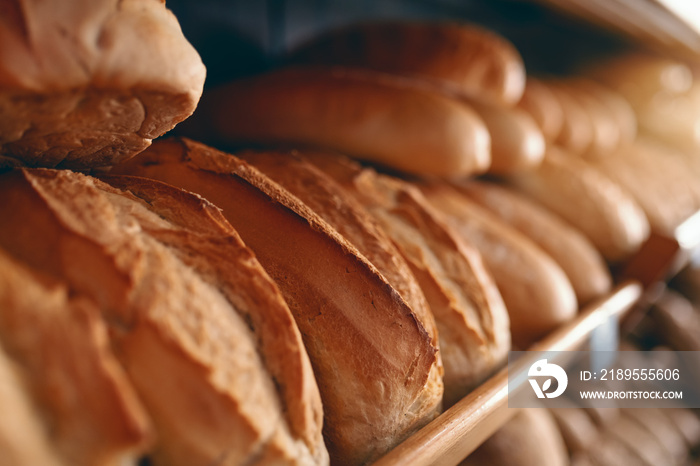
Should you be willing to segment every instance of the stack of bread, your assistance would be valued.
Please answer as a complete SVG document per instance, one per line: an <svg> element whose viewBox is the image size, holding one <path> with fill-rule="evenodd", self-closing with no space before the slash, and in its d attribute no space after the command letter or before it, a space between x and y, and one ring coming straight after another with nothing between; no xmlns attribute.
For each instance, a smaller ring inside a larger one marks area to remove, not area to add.
<svg viewBox="0 0 700 466"><path fill-rule="evenodd" d="M0 418L0 465L134 465L144 457L153 465L273 464L366 464L380 457L502 367L511 344L524 349L575 315L579 306L609 292L612 280L606 262L624 261L640 247L651 227L666 231L700 204L688 177L670 195L688 194L676 211L666 212L633 183L658 183L654 165L660 149L636 138L635 112L618 93L588 80L527 80L520 55L508 41L480 27L450 23L388 22L355 26L321 36L296 50L287 67L208 91L182 131L213 146L182 137L151 141L188 117L199 103L205 69L162 1L40 2L0 1L0 169L0 403L11 415ZM501 434L506 445L515 441L512 432L539 430L548 438L553 422L523 413ZM637 154L644 162L630 179L615 172ZM678 163L658 176L678 176L682 157ZM488 172L500 181L470 179Z"/></svg>

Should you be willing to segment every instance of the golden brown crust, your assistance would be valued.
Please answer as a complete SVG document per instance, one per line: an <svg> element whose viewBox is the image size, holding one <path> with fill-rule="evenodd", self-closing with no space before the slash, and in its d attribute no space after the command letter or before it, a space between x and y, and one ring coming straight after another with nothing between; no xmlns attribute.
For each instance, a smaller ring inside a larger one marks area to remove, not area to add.
<svg viewBox="0 0 700 466"><path fill-rule="evenodd" d="M192 113L202 92L205 70L196 52L185 39L175 18L162 1L155 0L95 1L87 4L66 2L55 4L22 0L3 0L3 16L0 20L0 139L0 155L14 158L28 165L84 168L101 165L133 155L149 145L151 140L169 130Z"/></svg>
<svg viewBox="0 0 700 466"><path fill-rule="evenodd" d="M236 155L257 168L298 198L333 227L352 244L371 262L404 299L415 313L434 341L439 341L435 321L424 295L409 267L387 235L364 207L331 178L303 158L303 154L296 152L285 153L275 152L245 151Z"/></svg>
<svg viewBox="0 0 700 466"><path fill-rule="evenodd" d="M342 463L355 463L365 461L382 454L411 432L432 418L438 409L443 385L436 378L436 350L425 330L410 309L366 259L331 227L301 202L256 169L233 157L189 140L169 140L156 144L136 158L117 168L118 171L162 180L199 193L217 204L280 288L295 317L311 359L324 403L325 418L324 431L332 460Z"/></svg>
<svg viewBox="0 0 700 466"><path fill-rule="evenodd" d="M509 183L519 191L551 210L587 236L594 245L608 261L619 261L627 257L638 249L649 234L648 222L641 209L629 194L602 173L584 161L550 147L544 161L538 170L509 177Z"/></svg>
<svg viewBox="0 0 700 466"><path fill-rule="evenodd" d="M308 159L330 175L367 207L394 242L407 261L423 290L436 319L445 369L445 400L448 405L456 401L497 368L503 361L510 346L507 312L493 280L486 271L478 251L461 241L439 220L438 216L416 189L405 183L363 169L348 160L328 154L307 154Z"/></svg>
<svg viewBox="0 0 700 466"><path fill-rule="evenodd" d="M492 104L509 106L515 104L521 97L525 83L525 72L522 59L513 45L495 33L474 25L451 23L419 23L383 21L353 25L321 35L298 49L292 59L298 63L336 65L363 68L422 79L462 96L481 99Z"/></svg>
<svg viewBox="0 0 700 466"><path fill-rule="evenodd" d="M523 95L517 106L530 114L540 129L543 135L548 142L556 140L562 128L564 119L563 109L557 98L546 85L534 78L528 76Z"/></svg>
<svg viewBox="0 0 700 466"><path fill-rule="evenodd" d="M491 164L488 170L489 173L511 173L536 168L541 162L545 153L545 141L541 131L528 113L519 108L504 108L471 102L471 105L484 122L491 136Z"/></svg>
<svg viewBox="0 0 700 466"><path fill-rule="evenodd" d="M249 328L222 295L181 262L163 245L144 233L130 209L140 206L120 196L117 201L99 187L100 181L67 171L24 169L5 174L0 185L3 195L0 241L12 254L50 274L67 281L72 291L86 294L96 300L109 324L115 353L127 371L156 428L158 436L154 458L156 464L196 464L253 458L272 449L281 450L278 456L291 456L300 449L289 436L273 382L265 370ZM167 223L153 214L154 222Z"/></svg>
<svg viewBox="0 0 700 466"><path fill-rule="evenodd" d="M16 363L32 397L41 410L50 442L66 464L85 465L110 465L137 459L150 445L153 436L144 409L124 371L110 350L106 327L94 303L82 297L68 297L68 290L60 284L27 269L0 251L0 340L8 356Z"/></svg>
<svg viewBox="0 0 700 466"><path fill-rule="evenodd" d="M486 171L490 163L490 137L482 121L468 106L444 95L395 77L371 72L333 68L298 68L281 70L232 83L214 90L205 96L189 128L190 135L230 143L284 143L335 150L402 171L447 176L464 175Z"/></svg>
<svg viewBox="0 0 700 466"><path fill-rule="evenodd" d="M445 220L462 238L471 243L480 251L486 265L493 275L509 312L513 342L520 347L526 347L575 315L577 310L577 301L571 284L562 270L549 256L530 240L448 185L434 183L420 185L423 193L433 206L441 212Z"/></svg>
<svg viewBox="0 0 700 466"><path fill-rule="evenodd" d="M586 237L549 211L506 187L484 182L459 182L452 185L494 214L500 219L526 236L538 245L558 263L570 280L580 304L584 304L608 292L612 284L610 273L603 259Z"/></svg>
<svg viewBox="0 0 700 466"><path fill-rule="evenodd" d="M117 188L112 194L127 197L122 191L127 191L143 201L145 208L170 222L170 228L154 222L154 218L132 205L131 212L145 232L170 248L182 262L194 269L201 277L219 289L248 324L259 342L258 346L266 367L279 389L283 408L292 434L302 439L320 464L327 456L321 433L323 416L320 397L300 333L279 290L215 205L195 195L157 181L127 176L101 176L102 180ZM104 192L110 192L106 187L100 187Z"/></svg>
<svg viewBox="0 0 700 466"><path fill-rule="evenodd" d="M565 90L547 81L548 89L555 98L562 109L563 120L561 129L558 135L554 141L555 144L574 154L581 154L585 153L590 149L594 139L594 128L590 116L578 101Z"/></svg>

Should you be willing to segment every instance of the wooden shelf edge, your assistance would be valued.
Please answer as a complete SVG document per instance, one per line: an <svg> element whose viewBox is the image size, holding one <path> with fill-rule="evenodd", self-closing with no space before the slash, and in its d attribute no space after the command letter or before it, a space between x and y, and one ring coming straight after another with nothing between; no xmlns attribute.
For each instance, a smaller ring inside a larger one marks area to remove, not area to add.
<svg viewBox="0 0 700 466"><path fill-rule="evenodd" d="M508 408L508 368L506 367L493 376L449 409L376 462L374 466L401 466L456 465L478 447L485 440L508 421L517 409ZM635 304L642 294L642 286L635 281L628 281L615 288L609 295L585 307L575 319L555 331L530 349L534 351L565 351L577 349L590 335L593 330L613 317L621 317ZM510 370L527 372L531 361L523 360Z"/></svg>

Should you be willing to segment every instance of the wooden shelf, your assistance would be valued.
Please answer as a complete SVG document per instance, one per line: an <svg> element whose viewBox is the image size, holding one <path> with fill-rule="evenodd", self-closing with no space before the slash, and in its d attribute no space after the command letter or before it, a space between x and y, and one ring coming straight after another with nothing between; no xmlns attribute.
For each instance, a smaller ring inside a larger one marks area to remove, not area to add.
<svg viewBox="0 0 700 466"><path fill-rule="evenodd" d="M443 466L456 465L509 420L517 410L508 408L508 368L504 368L460 401L375 463L374 466L389 466L404 465L416 466L439 465ZM608 296L584 308L576 318L531 348L534 351L570 351L578 349L589 337L594 329L608 322L611 317L618 318L624 315L641 296L642 288L637 282L629 281L619 286ZM522 374L521 380L526 380L528 367L534 362L525 358L510 369L515 371L514 377Z"/></svg>

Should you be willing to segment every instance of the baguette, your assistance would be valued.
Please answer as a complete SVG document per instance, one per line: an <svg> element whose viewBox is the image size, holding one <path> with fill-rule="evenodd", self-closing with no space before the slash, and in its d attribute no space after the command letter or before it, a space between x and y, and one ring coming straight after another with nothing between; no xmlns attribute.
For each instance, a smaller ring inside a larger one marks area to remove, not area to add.
<svg viewBox="0 0 700 466"><path fill-rule="evenodd" d="M133 464L150 444L153 436L146 413L123 369L117 361L108 345L107 330L94 303L82 297L68 298L68 291L64 286L23 267L3 253L0 253L0 340L7 354L19 367L25 383L43 415L45 432L50 433L49 441L64 463L78 465L111 465L121 463Z"/></svg>
<svg viewBox="0 0 700 466"><path fill-rule="evenodd" d="M353 25L323 34L298 48L291 58L297 63L335 65L370 69L388 73L419 78L463 97L476 98L493 105L512 106L521 98L525 84L525 69L519 53L511 43L494 33L477 26L452 23L418 23L381 21Z"/></svg>
<svg viewBox="0 0 700 466"><path fill-rule="evenodd" d="M445 367L445 401L448 406L456 402L504 362L510 341L507 312L493 280L485 269L478 251L460 240L438 219L438 215L417 190L406 183L363 169L349 160L328 154L308 153L308 159L332 177L365 206L392 239L407 262L425 294L436 320Z"/></svg>
<svg viewBox="0 0 700 466"><path fill-rule="evenodd" d="M355 464L369 461L385 452L433 417L439 408L443 390L437 362L437 349L417 316L369 262L330 226L295 197L251 166L234 157L186 139L163 141L112 171L157 179L197 192L216 203L279 287L295 318L313 365L324 406L324 433L332 462L340 464Z"/></svg>
<svg viewBox="0 0 700 466"><path fill-rule="evenodd" d="M193 112L201 94L205 77L205 69L197 53L186 40L174 15L160 2L143 0L75 2L41 2L15 0L3 2L0 24L0 157L13 159L28 166L83 168L109 164L135 154L147 147L152 139L165 133Z"/></svg>
<svg viewBox="0 0 700 466"><path fill-rule="evenodd" d="M564 112L560 102L547 85L536 79L528 77L522 98L518 103L518 107L527 112L531 116L538 126L547 142L552 142L557 139L562 129L564 121Z"/></svg>
<svg viewBox="0 0 700 466"><path fill-rule="evenodd" d="M596 249L584 235L567 224L549 211L507 188L490 183L480 182L455 182L453 186L487 209L510 226L529 238L554 259L566 274L572 285L579 303L584 304L608 292L612 284L612 279L604 261Z"/></svg>
<svg viewBox="0 0 700 466"><path fill-rule="evenodd" d="M519 347L527 347L563 323L574 317L577 311L577 303L574 291L564 272L552 259L530 240L448 185L434 183L420 185L423 193L432 205L441 212L446 222L463 238L475 246L481 253L486 265L493 275L509 312L512 340Z"/></svg>
<svg viewBox="0 0 700 466"><path fill-rule="evenodd" d="M490 164L490 138L484 123L468 106L431 90L407 84L399 78L360 71L318 68L310 69L297 68L280 70L264 75L235 82L214 90L204 98L189 129L190 134L203 138L228 143L271 143L294 144L335 150L401 171L442 176L456 176L484 172Z"/></svg>
<svg viewBox="0 0 700 466"><path fill-rule="evenodd" d="M649 224L641 209L631 196L616 184L585 161L577 159L550 147L543 163L538 170L509 177L508 182L519 191L546 207L586 235L607 261L613 262L623 260L637 250L649 234Z"/></svg>
<svg viewBox="0 0 700 466"><path fill-rule="evenodd" d="M484 122L491 137L491 164L488 170L489 173L511 173L536 168L541 162L545 153L545 141L543 135L532 118L524 111L518 108L504 108L481 104L477 102L471 102L470 104Z"/></svg>
<svg viewBox="0 0 700 466"><path fill-rule="evenodd" d="M154 464L184 465L213 463L236 464L256 458L300 464L315 463L308 448L289 431L275 384L259 353L254 320L245 320L217 289L177 258L172 249L144 232L152 224L177 236L179 229L146 208L142 202L92 178L66 171L22 169L4 174L0 186L4 202L1 207L0 244L30 266L67 282L72 293L81 293L95 300L109 323L115 354L126 370L155 427L158 439L152 458ZM252 258L236 237L229 237L228 248L239 248L240 254L226 259L251 263ZM290 345L285 349L291 353L303 351L302 347ZM302 373L289 383L305 384ZM269 280L258 268L257 280ZM307 396L298 403L313 402L313 397ZM256 300L254 289L248 292Z"/></svg>

